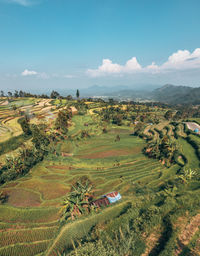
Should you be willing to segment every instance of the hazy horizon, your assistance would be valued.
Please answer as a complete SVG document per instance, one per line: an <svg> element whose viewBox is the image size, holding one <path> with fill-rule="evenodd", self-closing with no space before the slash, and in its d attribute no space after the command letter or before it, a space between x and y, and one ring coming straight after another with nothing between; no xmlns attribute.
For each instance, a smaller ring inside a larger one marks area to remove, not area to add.
<svg viewBox="0 0 200 256"><path fill-rule="evenodd" d="M200 87L200 34L198 33L200 22L199 10L200 4L198 0L189 1L185 0L170 0L165 2L157 0L130 1L114 0L100 2L91 0L64 1L36 0L0 0L0 22L1 28L0 57L0 90L11 90L20 89L28 91L56 89L67 90L79 88L87 88L94 85L105 86L116 86L116 90L119 85L129 86L133 89L143 88L145 86L170 84Z"/></svg>

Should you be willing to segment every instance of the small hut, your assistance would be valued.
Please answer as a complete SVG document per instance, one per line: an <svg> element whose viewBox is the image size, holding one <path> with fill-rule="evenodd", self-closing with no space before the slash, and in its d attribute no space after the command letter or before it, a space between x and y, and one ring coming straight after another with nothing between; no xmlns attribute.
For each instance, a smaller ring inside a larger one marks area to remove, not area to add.
<svg viewBox="0 0 200 256"><path fill-rule="evenodd" d="M105 196L109 201L110 203L114 203L121 199L121 197L120 193L115 191L116 192L112 192L105 195Z"/></svg>
<svg viewBox="0 0 200 256"><path fill-rule="evenodd" d="M99 207L106 206L110 204L109 200L105 197L101 197L103 198L100 198L92 202L93 205L97 207Z"/></svg>
<svg viewBox="0 0 200 256"><path fill-rule="evenodd" d="M106 206L110 204L114 203L121 199L121 197L120 193L115 191L116 192L111 192L105 195L104 195L100 198L92 202L92 204L98 207L105 206Z"/></svg>

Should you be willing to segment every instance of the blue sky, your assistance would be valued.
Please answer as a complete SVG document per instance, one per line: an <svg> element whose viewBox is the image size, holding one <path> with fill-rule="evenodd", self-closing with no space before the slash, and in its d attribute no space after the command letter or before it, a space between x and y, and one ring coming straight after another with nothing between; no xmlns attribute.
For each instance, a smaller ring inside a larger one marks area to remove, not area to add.
<svg viewBox="0 0 200 256"><path fill-rule="evenodd" d="M12 90L16 89L49 88L84 88L95 84L111 86L126 85L134 87L146 84L157 84L162 85L166 83L180 84L192 86L200 86L200 35L199 31L200 23L200 0L194 0L75 0L0 0L0 88Z"/></svg>

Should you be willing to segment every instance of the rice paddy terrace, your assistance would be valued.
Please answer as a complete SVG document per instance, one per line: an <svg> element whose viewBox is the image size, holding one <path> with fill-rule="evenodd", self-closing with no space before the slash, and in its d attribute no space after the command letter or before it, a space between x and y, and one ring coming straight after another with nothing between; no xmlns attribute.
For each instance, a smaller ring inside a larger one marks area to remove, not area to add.
<svg viewBox="0 0 200 256"><path fill-rule="evenodd" d="M58 252L63 250L73 239L82 238L96 224L118 216L123 209L127 207L128 203L137 200L133 192L133 188L138 184L151 188L161 185L167 179L176 173L179 167L176 165L168 169L157 160L147 158L142 152L145 142L143 139L132 135L132 128L125 126L118 126L110 125L107 129L107 133L102 133L102 129L98 124L98 117L89 111L87 115L75 115L72 120L72 124L69 130L69 134L71 139L65 140L57 145L57 155L49 154L42 162L38 164L25 176L2 186L1 190L7 192L9 196L7 202L0 206L0 255L7 256L57 255ZM62 207L62 203L72 184L81 177L86 177L91 180L94 188L94 193L96 197L115 190L121 193L123 200L115 205L108 207L101 212L95 215L84 217L63 227L60 226L60 219ZM5 133L8 137L14 134L19 134L20 129L12 123L7 126L11 127L5 130L5 116L9 113L11 122L16 122L18 117L13 117L14 110L5 110L1 109L2 126L1 130L2 134ZM32 101L30 111L45 115L49 115L50 107L50 102L44 100L36 103ZM180 138L179 142L182 146L183 153L189 149L189 161L197 168L199 163L193 147L184 140L184 138ZM81 138L81 130L89 130L90 137L86 138ZM165 132L173 134L173 126ZM22 105L25 109L31 105L29 101L26 106ZM184 134L182 127L179 131L183 136ZM121 140L115 139L118 134Z"/></svg>
<svg viewBox="0 0 200 256"><path fill-rule="evenodd" d="M30 115L32 123L36 122L36 123L43 119L44 117L47 118L52 115L51 111L50 110L51 106L48 102L52 100L46 99L41 100L30 98L26 99L18 100L17 99L10 102L6 101L8 100L1 101L0 106L0 142L1 142L5 141L14 136L17 136L23 133L20 125L18 122L19 118L21 118L21 112L27 113Z"/></svg>

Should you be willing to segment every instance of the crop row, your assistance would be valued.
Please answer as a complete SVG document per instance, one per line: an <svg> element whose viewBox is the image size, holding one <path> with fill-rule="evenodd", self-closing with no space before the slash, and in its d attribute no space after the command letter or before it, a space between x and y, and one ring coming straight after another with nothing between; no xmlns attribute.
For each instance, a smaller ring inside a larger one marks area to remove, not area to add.
<svg viewBox="0 0 200 256"><path fill-rule="evenodd" d="M19 243L32 242L36 241L47 240L52 239L57 229L56 225L52 227L42 228L25 229L19 230L15 230L3 232L0 233L0 247L8 246L9 245Z"/></svg>
<svg viewBox="0 0 200 256"><path fill-rule="evenodd" d="M4 205L0 205L0 220L1 222L14 223L18 222L21 223L43 223L52 222L58 219L59 217L59 209L54 207L54 208L50 207L42 208L36 208L20 209Z"/></svg>
<svg viewBox="0 0 200 256"><path fill-rule="evenodd" d="M127 207L128 209L130 203L126 201L126 202L121 203L107 208L103 211L97 214L78 220L75 222L67 224L62 228L59 234L50 247L47 251L46 255L50 256L57 255L57 252L61 252L64 248L68 248L72 247L72 241L76 239L80 239L86 236L91 229L93 227L98 223L107 221L107 220L118 216L125 212L126 212Z"/></svg>
<svg viewBox="0 0 200 256"><path fill-rule="evenodd" d="M32 243L23 243L0 248L0 255L5 256L33 256L40 253L45 251L47 248L51 240L47 240L43 241L39 241Z"/></svg>
<svg viewBox="0 0 200 256"><path fill-rule="evenodd" d="M116 172L111 173L107 175L106 176L107 179L117 178L129 176L135 176L135 175L143 173L147 171L151 171L155 169L156 168L160 168L159 162L158 164L156 164L149 166L144 166L143 168L139 169L137 169L133 167L134 168L129 168L128 170L124 170L123 172L123 170Z"/></svg>

